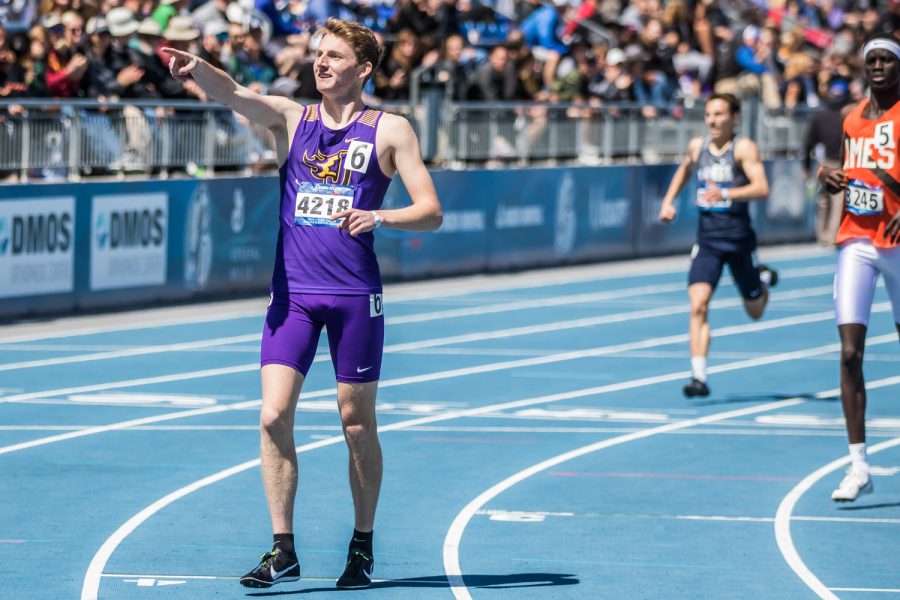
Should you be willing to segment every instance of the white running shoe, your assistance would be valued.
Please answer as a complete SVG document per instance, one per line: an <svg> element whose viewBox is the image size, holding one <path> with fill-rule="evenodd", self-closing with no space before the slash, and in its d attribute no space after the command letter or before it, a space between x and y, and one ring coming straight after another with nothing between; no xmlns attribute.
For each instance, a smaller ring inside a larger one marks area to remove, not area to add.
<svg viewBox="0 0 900 600"><path fill-rule="evenodd" d="M857 499L858 496L868 494L873 492L874 488L871 478L868 474L861 473L851 468L847 470L846 474L837 488L833 492L831 498L837 502L851 502Z"/></svg>

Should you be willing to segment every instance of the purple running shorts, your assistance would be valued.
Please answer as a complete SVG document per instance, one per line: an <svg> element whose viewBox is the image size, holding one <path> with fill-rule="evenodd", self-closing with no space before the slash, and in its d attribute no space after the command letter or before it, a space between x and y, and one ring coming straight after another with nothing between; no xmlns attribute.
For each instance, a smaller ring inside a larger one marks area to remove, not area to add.
<svg viewBox="0 0 900 600"><path fill-rule="evenodd" d="M336 380L345 383L359 383L375 381L380 378L384 338L384 323L382 294L354 295L294 294L273 294L267 312L261 343L261 365L280 364L293 368L306 376L315 356L322 327L326 327Z"/></svg>

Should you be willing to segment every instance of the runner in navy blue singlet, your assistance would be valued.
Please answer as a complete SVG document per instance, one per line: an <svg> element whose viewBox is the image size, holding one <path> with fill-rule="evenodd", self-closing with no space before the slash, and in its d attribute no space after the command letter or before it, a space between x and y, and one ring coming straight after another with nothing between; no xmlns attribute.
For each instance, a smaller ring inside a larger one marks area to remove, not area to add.
<svg viewBox="0 0 900 600"><path fill-rule="evenodd" d="M315 80L323 103L305 107L287 98L258 95L194 55L168 48L170 71L179 78L191 77L215 100L269 129L275 137L281 185L280 222L269 304L262 339L261 467L274 536L273 548L239 581L246 587L261 588L301 578L293 532L293 514L298 475L293 431L296 406L302 384L312 363L323 326L327 332L337 384L337 400L349 453L350 486L354 505L355 525L343 573L337 581L337 588L368 588L374 567L373 528L382 475L382 456L377 434L375 403L383 353L384 322L381 278L374 250L374 229L382 227L422 231L438 228L442 219L441 206L429 174L421 158L418 141L407 119L369 108L361 100L362 88L382 58L383 49L371 30L352 22L330 19L316 35ZM380 209L393 173L398 173L412 200L411 206L390 210Z"/></svg>
<svg viewBox="0 0 900 600"><path fill-rule="evenodd" d="M730 272L743 298L746 312L754 321L762 316L768 300L768 287L777 283L777 274L766 267L758 265L755 253L756 237L751 225L748 202L765 198L768 193L768 184L755 142L735 136L735 129L740 107L739 101L731 94L712 94L706 102L704 115L709 135L692 139L689 143L688 154L677 170L663 200L659 215L661 222L671 222L676 216L675 200L695 170L697 189L695 203L700 212L697 241L693 248L689 279L690 319L690 339L692 379L683 389L685 396L706 396L710 393L706 377L708 351L711 336L708 319L709 305L725 264L729 266Z"/></svg>

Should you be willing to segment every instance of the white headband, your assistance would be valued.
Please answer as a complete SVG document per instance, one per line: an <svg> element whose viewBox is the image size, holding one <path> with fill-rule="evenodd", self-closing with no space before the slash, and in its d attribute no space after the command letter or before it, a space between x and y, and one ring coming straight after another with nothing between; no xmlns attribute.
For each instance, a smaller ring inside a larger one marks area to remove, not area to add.
<svg viewBox="0 0 900 600"><path fill-rule="evenodd" d="M891 40L883 39L875 39L866 44L863 49L863 57L865 58L869 52L879 49L881 50L885 50L891 53L900 61L900 44L897 43Z"/></svg>

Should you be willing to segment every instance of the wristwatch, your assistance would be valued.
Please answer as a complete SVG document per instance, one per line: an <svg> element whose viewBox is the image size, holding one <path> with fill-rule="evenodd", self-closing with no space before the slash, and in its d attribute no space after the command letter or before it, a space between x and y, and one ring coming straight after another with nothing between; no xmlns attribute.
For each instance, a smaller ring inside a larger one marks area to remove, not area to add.
<svg viewBox="0 0 900 600"><path fill-rule="evenodd" d="M721 188L721 194L722 200L726 200L725 201L729 200L729 192L728 188Z"/></svg>
<svg viewBox="0 0 900 600"><path fill-rule="evenodd" d="M374 211L370 211L375 221L375 229L377 229L381 227L383 223L383 220L381 216L378 212Z"/></svg>

